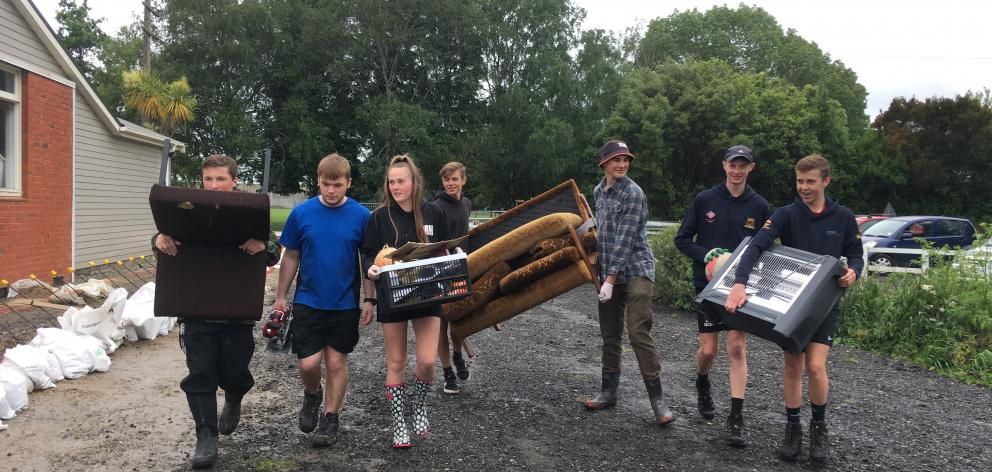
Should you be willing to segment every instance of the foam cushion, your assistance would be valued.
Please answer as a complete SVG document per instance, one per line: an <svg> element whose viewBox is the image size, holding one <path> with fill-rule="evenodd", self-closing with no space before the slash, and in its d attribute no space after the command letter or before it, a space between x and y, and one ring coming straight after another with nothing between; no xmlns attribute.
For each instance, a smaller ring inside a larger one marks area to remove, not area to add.
<svg viewBox="0 0 992 472"><path fill-rule="evenodd" d="M230 192L210 190L162 186L157 184L152 187L149 198L153 218L160 233L167 234L184 244L190 243L219 246L237 246L252 238L265 241L269 238L269 195L236 191Z"/></svg>
<svg viewBox="0 0 992 472"><path fill-rule="evenodd" d="M453 321L461 318L489 301L499 295L499 281L511 271L507 263L501 261L496 264L492 268L476 281L472 285L472 294L468 297L456 302L442 305L442 310L441 317L449 321Z"/></svg>
<svg viewBox="0 0 992 472"><path fill-rule="evenodd" d="M555 213L572 213L580 216L582 222L591 218L591 210L574 181L570 179L543 193L521 204L514 207L493 219L483 223L470 230L468 244L469 252L473 252L489 243L523 225L544 216Z"/></svg>
<svg viewBox="0 0 992 472"><path fill-rule="evenodd" d="M577 262L563 269L543 278L515 293L498 298L458 320L451 323L451 331L459 337L465 338L484 329L512 318L529 309L583 284L591 281L591 274L582 262Z"/></svg>
<svg viewBox="0 0 992 472"><path fill-rule="evenodd" d="M159 255L157 263L154 311L154 316L179 316L198 319L232 320L239 319L258 321L261 317L263 309L266 265L269 257L264 251L252 256L245 253L236 247L219 247L190 244L182 244L177 256Z"/></svg>
<svg viewBox="0 0 992 472"><path fill-rule="evenodd" d="M578 227L582 222L581 216L573 213L553 213L527 223L503 235L471 253L468 257L468 266L470 277L474 280L483 274L499 261L508 261L526 253L538 241L558 236L566 232L569 227Z"/></svg>
<svg viewBox="0 0 992 472"><path fill-rule="evenodd" d="M500 292L505 295L509 295L530 284L579 260L580 256L578 250L573 246L569 246L548 256L533 262L508 274L499 281Z"/></svg>
<svg viewBox="0 0 992 472"><path fill-rule="evenodd" d="M180 316L199 319L238 319L259 320L262 314L265 282L265 271L268 255L264 252L249 257L237 247L249 239L268 240L269 230L269 204L268 195L242 192L228 192L153 185L149 197L149 201L158 232L169 235L182 243L176 256L159 255L157 265L154 312L155 316Z"/></svg>

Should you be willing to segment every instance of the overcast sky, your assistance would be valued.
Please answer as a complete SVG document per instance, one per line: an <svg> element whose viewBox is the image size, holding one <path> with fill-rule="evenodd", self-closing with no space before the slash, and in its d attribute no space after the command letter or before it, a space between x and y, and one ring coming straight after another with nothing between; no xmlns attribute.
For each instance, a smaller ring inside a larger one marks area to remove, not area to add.
<svg viewBox="0 0 992 472"><path fill-rule="evenodd" d="M852 69L869 92L866 112L873 117L897 96L924 98L935 96L952 96L992 87L992 41L985 37L990 30L989 21L992 16L992 2L981 0L819 0L764 0L744 3L760 6L774 16L783 28L791 28ZM715 5L739 5L733 2L644 0L572 0L587 11L585 29L598 28L620 32L629 26L639 25L644 28L653 18L668 16L674 11L698 10L704 11ZM141 0L89 0L93 16L106 19L101 25L105 32L113 33L140 12ZM34 0L53 28L58 28L54 18L59 0Z"/></svg>

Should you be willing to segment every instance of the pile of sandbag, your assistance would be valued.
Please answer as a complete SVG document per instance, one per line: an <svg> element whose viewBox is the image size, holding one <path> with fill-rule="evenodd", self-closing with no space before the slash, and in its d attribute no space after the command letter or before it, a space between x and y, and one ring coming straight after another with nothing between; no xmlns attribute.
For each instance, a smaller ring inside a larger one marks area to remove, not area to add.
<svg viewBox="0 0 992 472"><path fill-rule="evenodd" d="M473 281L471 297L443 306L442 317L449 321L453 332L463 338L496 324L501 323L529 309L592 280L592 275L580 254L595 254L596 241L594 232L586 232L579 239L582 250L573 243L572 231L583 223L582 217L577 213L559 212L539 217L508 232L475 250L468 257L468 270Z"/></svg>
<svg viewBox="0 0 992 472"><path fill-rule="evenodd" d="M9 420L28 405L28 394L34 390L53 388L59 380L79 378L91 372L106 372L112 364L109 356L126 338L132 342L141 339L153 339L160 335L167 335L175 325L175 318L153 317L155 284L151 282L144 285L129 298L124 288L113 289L100 307L69 308L58 320L62 328L40 328L31 343L7 349L0 364L0 420ZM8 427L0 422L0 430Z"/></svg>

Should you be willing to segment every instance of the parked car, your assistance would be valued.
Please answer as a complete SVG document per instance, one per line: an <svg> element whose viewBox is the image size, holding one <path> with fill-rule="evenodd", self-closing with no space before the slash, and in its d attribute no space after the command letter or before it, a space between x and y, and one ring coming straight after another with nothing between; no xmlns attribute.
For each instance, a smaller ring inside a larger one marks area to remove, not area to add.
<svg viewBox="0 0 992 472"><path fill-rule="evenodd" d="M917 249L922 248L921 241L929 241L935 248L970 247L976 238L975 226L968 219L939 216L899 216L877 222L862 233L862 241L866 250L874 248ZM883 266L908 267L921 257L916 254L878 253L870 254L867 262Z"/></svg>
<svg viewBox="0 0 992 472"><path fill-rule="evenodd" d="M890 215L856 215L856 221L859 227L859 229L862 233L869 228L878 222L890 218Z"/></svg>

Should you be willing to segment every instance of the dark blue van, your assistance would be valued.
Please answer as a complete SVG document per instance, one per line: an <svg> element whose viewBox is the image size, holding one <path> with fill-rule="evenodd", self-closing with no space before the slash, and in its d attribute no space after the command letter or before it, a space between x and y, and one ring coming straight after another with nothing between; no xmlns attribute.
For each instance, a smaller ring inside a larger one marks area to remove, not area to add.
<svg viewBox="0 0 992 472"><path fill-rule="evenodd" d="M874 248L920 249L922 239L931 242L934 247L969 247L976 238L976 227L967 219L938 216L900 216L881 221L866 229L862 236L862 242L866 250ZM908 267L915 260L921 257L917 254L879 253L868 255L868 263L885 266Z"/></svg>

